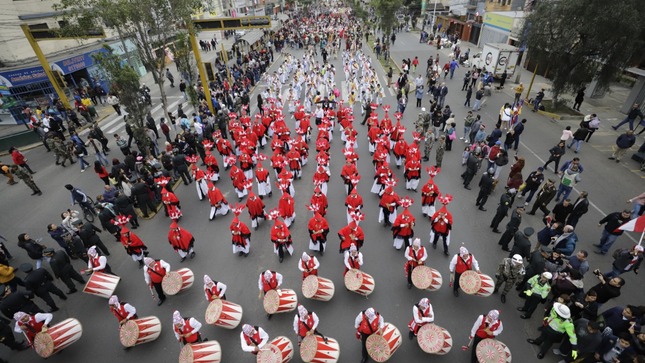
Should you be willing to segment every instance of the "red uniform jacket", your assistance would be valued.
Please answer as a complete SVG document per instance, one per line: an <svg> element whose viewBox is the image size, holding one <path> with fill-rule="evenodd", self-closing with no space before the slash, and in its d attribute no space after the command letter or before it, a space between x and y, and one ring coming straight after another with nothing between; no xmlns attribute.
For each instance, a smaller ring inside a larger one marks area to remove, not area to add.
<svg viewBox="0 0 645 363"><path fill-rule="evenodd" d="M262 167L258 167L255 172L255 175L258 182L266 182L269 175L269 171L266 169Z"/></svg>
<svg viewBox="0 0 645 363"><path fill-rule="evenodd" d="M249 213L250 218L252 219L260 217L264 218L265 213L264 210L265 206L263 202L260 198L253 194L251 194L248 198L246 203L246 207Z"/></svg>
<svg viewBox="0 0 645 363"><path fill-rule="evenodd" d="M287 244L292 242L290 232L285 223L277 219L276 222L272 227L271 232L271 242L278 244Z"/></svg>
<svg viewBox="0 0 645 363"><path fill-rule="evenodd" d="M135 234L126 229L121 230L120 240L129 255L135 254L137 255L141 254L146 247L142 240Z"/></svg>
<svg viewBox="0 0 645 363"><path fill-rule="evenodd" d="M434 231L443 234L448 234L452 226L453 221L451 213L444 210L438 210L431 218L431 226Z"/></svg>
<svg viewBox="0 0 645 363"><path fill-rule="evenodd" d="M375 319L370 323L368 318L367 317L363 311L363 315L362 320L358 328L358 332L366 335L370 335L377 331L379 328L380 313L376 313Z"/></svg>
<svg viewBox="0 0 645 363"><path fill-rule="evenodd" d="M174 249L178 250L188 251L191 246L194 242L194 238L192 234L187 230L182 228L177 225L176 221L173 221L170 226L170 230L168 234L168 238L169 242Z"/></svg>
<svg viewBox="0 0 645 363"><path fill-rule="evenodd" d="M422 205L434 205L435 200L438 195L439 191L438 187L434 184L432 180L429 180L422 188Z"/></svg>
<svg viewBox="0 0 645 363"><path fill-rule="evenodd" d="M352 221L346 226L340 229L338 233L340 240L340 249L345 250L349 249L352 243L356 245L359 250L362 246L364 241L364 235L363 231L361 227L356 225L356 223Z"/></svg>
<svg viewBox="0 0 645 363"><path fill-rule="evenodd" d="M211 184L211 185L208 190L208 196L211 206L216 206L214 207L219 208L222 203L224 204L228 204L227 200L225 199L220 190L220 189Z"/></svg>
<svg viewBox="0 0 645 363"><path fill-rule="evenodd" d="M413 229L415 221L415 218L406 208L401 214L397 216L392 226L393 236L396 237L410 237L414 235Z"/></svg>
<svg viewBox="0 0 645 363"><path fill-rule="evenodd" d="M381 197L379 204L380 207L388 209L390 213L394 211L399 202L399 198L398 194L394 192L394 193L390 194L388 193L384 193Z"/></svg>
<svg viewBox="0 0 645 363"><path fill-rule="evenodd" d="M317 212L308 222L308 229L310 236L311 240L315 242L321 241L326 242L328 231L329 233L329 227L328 223L324 217Z"/></svg>
<svg viewBox="0 0 645 363"><path fill-rule="evenodd" d="M250 238L251 234L250 230L246 224L242 222L241 223L236 215L232 221L230 225L230 229L232 236L232 242L234 245L243 246L243 247L247 245L246 238Z"/></svg>
<svg viewBox="0 0 645 363"><path fill-rule="evenodd" d="M284 193L279 201L279 203L278 207L280 212L280 217L285 218L293 216L295 212L294 205L294 201L293 197L289 194L288 193Z"/></svg>
<svg viewBox="0 0 645 363"><path fill-rule="evenodd" d="M328 206L328 201L326 196L322 193L318 194L320 195L313 194L311 198L310 203L312 206L315 205L318 207L318 210L321 215L324 216L326 215L326 210Z"/></svg>

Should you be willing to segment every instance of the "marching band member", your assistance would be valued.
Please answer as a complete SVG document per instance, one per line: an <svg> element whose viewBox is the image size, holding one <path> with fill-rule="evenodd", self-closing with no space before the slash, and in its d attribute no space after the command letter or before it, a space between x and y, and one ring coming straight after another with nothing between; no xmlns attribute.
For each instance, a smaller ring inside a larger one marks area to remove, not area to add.
<svg viewBox="0 0 645 363"><path fill-rule="evenodd" d="M311 275L318 275L318 269L320 265L319 260L314 256L308 254L304 251L298 263L298 269L303 272L302 279L304 279Z"/></svg>
<svg viewBox="0 0 645 363"><path fill-rule="evenodd" d="M434 315L433 308L428 298L422 298L418 304L414 304L412 309L413 317L408 325L409 329L409 339L411 340L416 337L420 328L424 325L430 323L434 322Z"/></svg>
<svg viewBox="0 0 645 363"><path fill-rule="evenodd" d="M227 214L229 210L228 202L223 195L219 189L213 183L209 182L208 185L208 196L211 206L209 220L213 220L219 215L223 216Z"/></svg>
<svg viewBox="0 0 645 363"><path fill-rule="evenodd" d="M199 332L202 326L202 324L193 317L187 318L182 317L179 311L175 310L173 313L173 329L176 339L183 345L202 342L202 338L200 332Z"/></svg>
<svg viewBox="0 0 645 363"><path fill-rule="evenodd" d="M269 337L267 333L260 327L256 326L252 326L248 324L244 324L242 328L242 332L240 334L241 345L243 351L253 353L251 354L257 355L260 349L264 347L269 341Z"/></svg>
<svg viewBox="0 0 645 363"><path fill-rule="evenodd" d="M119 323L119 327L126 323L129 320L138 318L136 308L132 305L128 303L123 301L119 301L117 295L113 295L108 299L109 308L112 313L117 319Z"/></svg>
<svg viewBox="0 0 645 363"><path fill-rule="evenodd" d="M232 243L233 253L237 253L241 256L247 257L250 251L250 243L251 233L247 225L239 220L239 215L242 211L244 209L244 205L236 205L233 209L234 217L230 225L230 229L232 237Z"/></svg>
<svg viewBox="0 0 645 363"><path fill-rule="evenodd" d="M191 259L195 256L194 248L193 248L195 240L193 236L190 232L183 228L179 227L176 221L172 220L174 221L170 225L170 229L168 235L168 240L170 244L173 248L178 254L181 258L180 262L183 262L189 254Z"/></svg>
<svg viewBox="0 0 645 363"><path fill-rule="evenodd" d="M384 318L371 307L359 313L355 319L355 327L357 330L357 336L360 337L362 349L362 359L361 363L366 363L369 358L366 346L366 342L368 337L373 334L380 334L380 333L384 326Z"/></svg>
<svg viewBox="0 0 645 363"><path fill-rule="evenodd" d="M210 302L216 299L226 300L226 296L225 294L227 289L227 285L217 281L213 281L208 275L204 275L204 289L206 300Z"/></svg>
<svg viewBox="0 0 645 363"><path fill-rule="evenodd" d="M459 296L459 278L465 271L470 270L474 270L478 273L480 272L478 262L471 253L470 254L466 247L461 246L459 250L459 253L454 255L450 263L449 268L451 273L450 280L450 286L453 287L453 293L455 296Z"/></svg>
<svg viewBox="0 0 645 363"><path fill-rule="evenodd" d="M406 262L404 268L405 266L405 270L408 284L408 289L411 289L412 285L412 272L414 268L420 265L423 265L427 257L427 253L425 247L421 246L421 242L419 238L417 238L413 241L412 246L408 246L405 251Z"/></svg>

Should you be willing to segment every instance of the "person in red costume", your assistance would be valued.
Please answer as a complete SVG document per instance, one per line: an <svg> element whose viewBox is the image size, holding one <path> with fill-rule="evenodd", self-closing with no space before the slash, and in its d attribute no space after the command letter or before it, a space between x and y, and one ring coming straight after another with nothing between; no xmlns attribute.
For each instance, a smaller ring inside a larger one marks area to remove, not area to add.
<svg viewBox="0 0 645 363"><path fill-rule="evenodd" d="M452 196L448 194L444 197L439 197L439 201L443 204L442 208L438 211L434 213L430 219L431 223L430 240L435 250L440 236L442 238L443 242L444 255L449 256L448 248L450 241L450 232L452 228L453 222L452 214L448 211L446 207L452 200Z"/></svg>
<svg viewBox="0 0 645 363"><path fill-rule="evenodd" d="M232 243L233 253L238 253L240 257L243 255L247 257L250 251L250 243L251 233L248 227L245 223L240 221L238 217L244 208L244 205L236 205L233 209L234 217L230 225L230 229L232 237Z"/></svg>
<svg viewBox="0 0 645 363"><path fill-rule="evenodd" d="M243 171L235 165L232 165L230 172L230 177L236 193L240 202L248 193L247 188L248 187L247 183L247 179Z"/></svg>
<svg viewBox="0 0 645 363"><path fill-rule="evenodd" d="M173 329L175 336L180 343L184 345L189 344L198 343L202 342L202 338L199 332L202 326L202 324L193 317L187 318L182 317L179 311L175 310L173 314Z"/></svg>
<svg viewBox="0 0 645 363"><path fill-rule="evenodd" d="M400 169L401 165L404 165L405 162L406 152L408 145L404 139L403 134L399 134L399 137L394 144L393 148L393 152L395 157L396 169Z"/></svg>
<svg viewBox="0 0 645 363"><path fill-rule="evenodd" d="M350 223L352 221L351 214L356 213L361 211L363 207L363 200L361 196L358 192L355 186L345 200L345 205L347 208L346 212L347 218L347 223ZM356 178L352 179L352 185L355 185L354 182L357 184L360 178L356 177Z"/></svg>
<svg viewBox="0 0 645 363"><path fill-rule="evenodd" d="M314 214L308 223L308 229L310 238L309 245L310 250L317 251L319 252L321 256L323 255L326 247L327 235L329 231L329 226L327 221L317 210L317 206L312 204L307 206L308 209L315 213Z"/></svg>
<svg viewBox="0 0 645 363"><path fill-rule="evenodd" d="M317 212L322 216L325 217L327 212L328 202L327 198L322 192L319 186L315 186L314 193L311 198L310 203L313 207L315 204Z"/></svg>
<svg viewBox="0 0 645 363"><path fill-rule="evenodd" d="M487 315L479 315L472 328L469 337L472 342L469 346L472 348L471 363L477 363L479 361L476 355L476 349L478 344L485 339L495 339L503 330L503 324L499 318L500 312L497 310L490 310Z"/></svg>
<svg viewBox="0 0 645 363"><path fill-rule="evenodd" d="M33 342L36 335L41 332L46 332L49 324L53 318L52 313L39 313L32 315L19 311L13 315L15 322L14 332L19 333L23 333L27 341L27 345L33 346Z"/></svg>
<svg viewBox="0 0 645 363"><path fill-rule="evenodd" d="M411 246L411 241L414 236L415 217L409 212L408 208L413 204L413 200L407 197L402 199L398 202L404 209L402 213L397 216L392 226L393 240L394 238L393 245L398 251L402 248L403 244L407 247Z"/></svg>
<svg viewBox="0 0 645 363"><path fill-rule="evenodd" d="M284 220L284 224L289 228L294 221L296 217L295 206L295 202L293 197L287 192L283 192L283 194L278 203L278 208L280 215ZM288 186L285 184L280 184L281 189L284 191L288 190Z"/></svg>
<svg viewBox="0 0 645 363"><path fill-rule="evenodd" d="M440 169L436 168L433 166L426 169L430 177L428 181L422 188L422 211L423 215L429 217L435 214L435 208L434 204L436 199L440 194L439 189L432 179L439 173Z"/></svg>
<svg viewBox="0 0 645 363"><path fill-rule="evenodd" d="M393 176L392 172L388 164L384 162L379 165L376 169L374 178L374 182L371 189L371 192L380 196L382 195L385 189L386 185L385 183Z"/></svg>
<svg viewBox="0 0 645 363"><path fill-rule="evenodd" d="M380 200L379 204L380 210L379 215L378 222L384 224L384 226L390 226L396 220L397 216L397 208L399 204L400 199L398 195L394 190L394 186L396 185L396 180L391 179L385 182L387 186Z"/></svg>
<svg viewBox="0 0 645 363"><path fill-rule="evenodd" d="M359 175L357 167L355 163L350 160L346 160L346 162L341 171L341 177L345 185L346 194L351 193L354 188L353 183L352 185L351 179Z"/></svg>
<svg viewBox="0 0 645 363"><path fill-rule="evenodd" d="M318 269L320 266L318 259L314 256L303 252L302 256L298 263L298 268L302 273L302 279L304 279L311 275L318 275Z"/></svg>
<svg viewBox="0 0 645 363"><path fill-rule="evenodd" d="M120 241L125 249L127 254L131 256L133 260L139 263L139 268L142 268L144 264L143 261L144 257L148 255L147 247L139 237L128 229L125 225L127 221L127 218L117 218L120 219L116 224L121 225L120 236ZM126 222L123 223L125 219Z"/></svg>
<svg viewBox="0 0 645 363"><path fill-rule="evenodd" d="M291 256L294 251L292 244L292 240L290 232L287 226L284 222L280 220L280 212L276 209L275 209L269 213L270 219L274 220L274 224L271 229L270 236L271 240L274 245L274 252L278 255L280 264L283 262L285 249Z"/></svg>
<svg viewBox="0 0 645 363"><path fill-rule="evenodd" d="M198 168L194 163L191 165L192 175L195 182L198 197L200 201L203 200L207 193L207 182L206 173L200 168Z"/></svg>
<svg viewBox="0 0 645 363"><path fill-rule="evenodd" d="M358 250L357 245L351 244L348 250L343 253L345 269L344 267L344 275L351 269L360 270L363 264L363 254Z"/></svg>
<svg viewBox="0 0 645 363"><path fill-rule="evenodd" d="M432 306L428 298L422 298L418 304L413 305L413 317L408 325L409 331L409 339L411 340L416 337L420 328L424 325L430 323L434 322L434 315Z"/></svg>
<svg viewBox="0 0 645 363"><path fill-rule="evenodd" d="M213 220L219 215L223 216L227 214L229 210L228 202L223 195L219 189L213 183L209 182L208 185L208 196L211 207L209 218L209 220Z"/></svg>
<svg viewBox="0 0 645 363"><path fill-rule="evenodd" d="M364 219L364 215L359 212L352 214L352 221L348 225L344 227L339 230L338 234L340 241L339 253L341 254L349 249L351 245L355 245L358 248L362 248L364 241L364 233L362 229L359 225L360 221Z"/></svg>
<svg viewBox="0 0 645 363"><path fill-rule="evenodd" d="M172 192L170 184L167 184L161 193L162 202L165 208L165 216L170 217L177 214L181 215L180 202L176 195Z"/></svg>
<svg viewBox="0 0 645 363"><path fill-rule="evenodd" d="M256 230L257 230L260 220L265 220L266 218L265 206L261 198L255 195L252 190L249 190L249 195L247 199L246 205L251 221L251 227Z"/></svg>
<svg viewBox="0 0 645 363"><path fill-rule="evenodd" d="M262 199L266 196L271 197L272 195L271 182L270 178L269 171L263 167L262 162L268 158L263 154L258 154L258 161L255 175L256 181L258 185L258 194L260 199Z"/></svg>
<svg viewBox="0 0 645 363"><path fill-rule="evenodd" d="M286 156L288 163L290 171L295 175L293 176L297 179L301 179L301 165L300 154L293 146L286 154Z"/></svg>
<svg viewBox="0 0 645 363"><path fill-rule="evenodd" d="M219 166L217 161L214 155L213 156L210 150L206 150L206 156L204 159L204 163L206 164L207 170L207 177L209 181L215 182L219 180Z"/></svg>
<svg viewBox="0 0 645 363"><path fill-rule="evenodd" d="M173 221L170 225L170 229L168 235L168 239L170 244L180 257L181 258L180 262L183 262L189 254L191 259L195 256L194 248L194 244L195 240L193 236L190 232L183 228L178 225L176 221Z"/></svg>
<svg viewBox="0 0 645 363"><path fill-rule="evenodd" d="M210 302L217 299L226 300L226 296L225 294L227 289L227 285L221 282L215 281L211 279L209 275L204 275L203 282L204 280L204 291L206 300Z"/></svg>
<svg viewBox="0 0 645 363"><path fill-rule="evenodd" d="M470 254L467 248L462 245L459 250L459 253L454 255L449 265L450 274L450 285L453 289L453 293L456 297L459 296L459 283L460 277L465 271L472 270L477 271L475 272L480 273L479 266L478 262L472 254Z"/></svg>
<svg viewBox="0 0 645 363"><path fill-rule="evenodd" d="M322 166L318 165L312 179L314 184L314 185L318 185L320 187L321 191L324 195L327 195L327 184L330 178L330 171L326 168Z"/></svg>
<svg viewBox="0 0 645 363"><path fill-rule="evenodd" d="M381 334L381 332L384 327L384 318L371 307L359 313L355 319L355 327L357 330L357 337L361 339L362 353L362 358L361 363L366 363L368 359L368 354L366 346L367 338L373 334Z"/></svg>
<svg viewBox="0 0 645 363"><path fill-rule="evenodd" d="M406 159L405 168L405 172L404 174L406 182L406 190L412 190L416 193L420 178L420 174L421 164L419 159L414 157L410 157Z"/></svg>
<svg viewBox="0 0 645 363"><path fill-rule="evenodd" d="M421 242L419 238L415 238L411 246L406 247L405 254L406 260L407 260L404 266L406 276L408 284L408 289L411 289L412 285L412 272L414 268L420 265L423 265L428 256L425 247L421 246Z"/></svg>

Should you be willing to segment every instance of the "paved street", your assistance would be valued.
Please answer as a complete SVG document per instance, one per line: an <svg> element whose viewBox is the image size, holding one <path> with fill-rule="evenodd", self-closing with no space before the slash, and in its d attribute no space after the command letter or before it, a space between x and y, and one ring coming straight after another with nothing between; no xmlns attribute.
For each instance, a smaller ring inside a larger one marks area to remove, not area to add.
<svg viewBox="0 0 645 363"><path fill-rule="evenodd" d="M181 202L183 214L180 225L195 234L197 257L182 264L167 242L169 219L161 215L146 221L135 231L148 246L152 256L169 262L173 270L183 267L193 269L196 283L189 290L168 298L160 308L151 299L141 271L109 234L102 232L102 239L111 248L110 266L122 279L116 291L120 298L136 306L140 317L154 315L161 320L163 328L159 340L124 351L119 343L117 322L108 309L107 300L81 293L74 294L64 303L55 298L62 310L54 314L54 323L72 316L83 323L83 335L80 341L53 357L48 362L174 362L181 349L172 332L172 311L178 308L184 317L192 316L203 322L207 304L201 287L204 273L228 285L227 299L244 307L243 323L262 326L272 338L283 334L296 342L292 329L293 313L276 315L268 322L257 292L257 274L268 268L284 274L283 287L296 290L300 302L320 317L319 331L339 341L341 349L340 362L360 362L360 342L355 339L353 324L357 312L372 306L401 331L404 342L390 362L420 362L429 359L438 362L469 362L470 353L460 351L477 316L493 308L500 309L505 328L499 339L507 344L517 362L536 362L534 347L525 342L526 337L536 337L542 313L539 309L530 320L521 320L515 308L523 302L515 295L509 295L507 304L501 304L498 295L482 298L464 295L456 299L448 287L448 257L430 247L427 264L443 273L444 285L437 293L407 289L403 271L404 254L392 248L391 231L377 224L378 199L370 192L373 169L365 137L367 129L355 121L359 135L359 170L362 176L358 189L364 200L366 219L361 225L365 233L363 270L375 277L376 289L368 299L344 290L342 257L336 252L338 230L345 225L344 189L339 174L344 161L339 134L335 133L331 151L328 220L330 227L327 253L320 259L319 275L333 280L337 289L331 302L306 301L301 295L301 273L296 266L299 256L308 249L307 221L312 214L305 207L312 193L315 149L311 142L310 163L304 167L302 180L295 181L297 220L291 228L295 250L294 255L279 263L269 239L270 221L252 233L251 255L243 259L231 253L229 226L233 214L208 222L209 202L198 200L194 185L180 185L176 193ZM93 195L100 194L103 184L91 169L81 174L77 164L64 169L53 164L54 156L39 147L25 152L44 196L33 198L25 185L0 185L0 192L5 210L0 223L0 232L9 239L8 247L15 256L14 267L28 260L26 253L16 246L16 236L25 231L52 247L58 246L47 234L46 223L59 223L59 213L69 207L69 195L62 185L71 183ZM591 244L598 241L601 231L595 224L606 214L629 207L624 201L642 192L643 181L635 163L626 158L619 164L606 160L617 134L605 123L578 155L585 169L576 191L587 190L593 206L578 225L578 247L593 251ZM500 185L487 203L488 212L478 211L474 206L477 176L471 191L463 189L460 182L463 142L456 139L452 151L445 153L442 172L434 179L441 191L455 196L448 208L454 215L451 255L464 243L479 261L482 272L493 276L499 262L505 256L496 243L500 235L492 233L488 227L500 195ZM421 351L416 342L407 340L407 325L411 318L412 305L427 296L434 307L435 323L447 329L453 336L453 349L448 355L430 357ZM528 119L519 152L527 160L524 175L543 164L550 148L556 143L564 126L576 127L577 121L555 123L526 109L522 116ZM255 357L240 350L240 327L231 331L204 324L201 335L222 344L222 362L255 362ZM429 54L436 54L436 48L419 45L415 34L400 33L391 54L396 58L419 56L423 70ZM464 69L457 69L453 80L446 81L450 90L446 101L456 113L458 137L463 132L464 96L460 90ZM401 181L396 189L400 196L411 196L416 200L411 209L418 221L414 231L428 248L429 221L421 216L420 196L404 190L403 169L393 171ZM607 305L641 303L640 275L628 274L622 296ZM481 113L489 131L493 128L501 104L512 100L511 96L503 92L491 95ZM113 149L108 158L123 158L110 135L125 132L122 119L111 115L101 125ZM34 351L14 353L0 346L1 355L11 362L40 362ZM412 126L418 114L411 91L410 103L402 121L408 128L406 139L410 142ZM218 185L232 205L237 201L227 172L222 172ZM591 267L609 270L611 257L590 254ZM182 100L177 88L168 88L170 109L174 111ZM525 216L522 225L541 229L541 217ZM632 242L633 235L620 237L614 247L628 247ZM279 192L265 201L268 210L278 205ZM337 83L343 76L341 60L332 60L337 70ZM585 288L596 285L595 277L590 272L585 279ZM386 103L396 105L393 93L387 91ZM374 60L381 82L385 82L384 72ZM152 114L157 121L163 112L156 106ZM555 362L560 359L549 353L544 361ZM244 211L240 219L249 225L248 213ZM261 84L251 97L254 112L256 92L262 89ZM300 58L302 51L285 49ZM359 108L355 107L357 121L362 120ZM301 361L297 347L293 361ZM36 298L37 305L47 308L43 301ZM510 164L501 174L505 180ZM569 152L562 159L569 160L573 154ZM75 267L82 268L82 263L75 261ZM421 185L427 181L427 175L423 175ZM448 52L442 51L442 63ZM149 84L154 97L157 91ZM428 105L427 94L422 104ZM276 56L278 64L284 58ZM546 177L556 177L551 171Z"/></svg>

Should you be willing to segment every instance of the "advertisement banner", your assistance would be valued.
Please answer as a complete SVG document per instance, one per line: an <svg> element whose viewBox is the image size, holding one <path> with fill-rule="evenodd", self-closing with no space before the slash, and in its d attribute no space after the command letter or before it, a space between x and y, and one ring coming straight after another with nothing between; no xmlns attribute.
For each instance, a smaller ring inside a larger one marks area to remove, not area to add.
<svg viewBox="0 0 645 363"><path fill-rule="evenodd" d="M107 51L102 48L100 49L94 50L86 53L59 61L52 63L52 69L60 72L66 75L86 68L94 65L94 60L92 56L94 54Z"/></svg>
<svg viewBox="0 0 645 363"><path fill-rule="evenodd" d="M20 86L38 82L42 82L47 81L47 77L45 72L43 68L39 66L27 68L14 70L0 72L0 86L9 87L7 88Z"/></svg>

